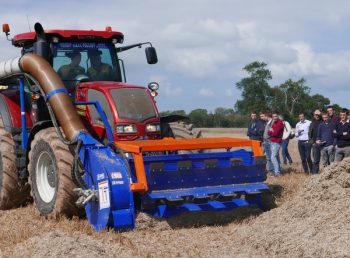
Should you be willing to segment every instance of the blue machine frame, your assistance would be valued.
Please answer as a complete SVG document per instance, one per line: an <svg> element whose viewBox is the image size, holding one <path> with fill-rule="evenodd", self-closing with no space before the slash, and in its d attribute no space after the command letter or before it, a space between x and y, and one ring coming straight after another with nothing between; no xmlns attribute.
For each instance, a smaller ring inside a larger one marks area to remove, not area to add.
<svg viewBox="0 0 350 258"><path fill-rule="evenodd" d="M74 105L94 105L98 113L99 114L104 125L106 130L108 142L112 143L113 142L114 142L113 136L113 132L111 127L108 121L108 119L101 105L98 101L89 101L83 102L85 101L81 101L77 102L74 102Z"/></svg>

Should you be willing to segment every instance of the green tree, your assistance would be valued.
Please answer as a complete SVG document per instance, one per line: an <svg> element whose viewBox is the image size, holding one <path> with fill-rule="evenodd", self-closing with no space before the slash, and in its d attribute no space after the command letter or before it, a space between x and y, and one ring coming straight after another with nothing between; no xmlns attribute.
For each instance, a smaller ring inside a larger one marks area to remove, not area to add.
<svg viewBox="0 0 350 258"><path fill-rule="evenodd" d="M313 103L311 103L313 107L317 108L324 109L330 104L330 102L329 98L325 97L324 96L319 94L314 94L316 95L311 96L311 102Z"/></svg>
<svg viewBox="0 0 350 258"><path fill-rule="evenodd" d="M208 111L205 109L195 109L190 112L188 116L189 116L190 121L197 127L206 127L210 126L208 124L209 120Z"/></svg>
<svg viewBox="0 0 350 258"><path fill-rule="evenodd" d="M163 116L174 115L178 115L187 116L186 112L183 110L177 110L173 111L166 111L160 112L160 115Z"/></svg>
<svg viewBox="0 0 350 258"><path fill-rule="evenodd" d="M310 88L304 84L306 83L305 79L301 78L300 80L296 81L289 79L277 87L281 92L283 94L276 95L277 102L280 105L275 108L279 109L282 113L286 113L289 116L296 116L300 112L306 112L309 107L312 101L310 95Z"/></svg>
<svg viewBox="0 0 350 258"><path fill-rule="evenodd" d="M265 110L270 108L273 97L271 94L271 88L268 83L268 80L272 80L272 76L270 70L266 68L267 64L263 62L256 61L246 65L243 69L250 75L236 83L236 88L242 91L242 99L237 101L235 107L238 112L242 114L247 114L253 110L260 111Z"/></svg>

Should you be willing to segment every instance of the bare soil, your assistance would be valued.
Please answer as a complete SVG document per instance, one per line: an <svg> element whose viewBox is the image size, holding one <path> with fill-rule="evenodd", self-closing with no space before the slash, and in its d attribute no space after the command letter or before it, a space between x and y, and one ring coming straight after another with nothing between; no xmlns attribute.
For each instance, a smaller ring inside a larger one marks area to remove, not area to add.
<svg viewBox="0 0 350 258"><path fill-rule="evenodd" d="M284 176L276 178L270 176L267 180L276 198L278 207L268 212L263 213L255 207L240 209L230 212L190 214L183 214L168 221L156 219L140 213L137 219L137 230L131 232L117 233L110 231L98 233L92 230L86 220L77 218L69 219L60 217L56 220L48 220L38 215L33 205L7 211L0 211L0 244L1 256L6 257L158 257L294 257L350 257L350 159L325 169L320 175L307 176L299 172L299 164L284 168ZM291 150L293 157L297 162L295 143L291 143ZM227 136L225 130L211 134Z"/></svg>

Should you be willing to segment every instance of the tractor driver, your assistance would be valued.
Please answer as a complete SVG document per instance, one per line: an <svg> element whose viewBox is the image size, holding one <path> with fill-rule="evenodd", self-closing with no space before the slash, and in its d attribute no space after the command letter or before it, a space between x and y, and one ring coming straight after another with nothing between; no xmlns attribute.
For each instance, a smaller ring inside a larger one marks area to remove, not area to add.
<svg viewBox="0 0 350 258"><path fill-rule="evenodd" d="M58 75L59 75L66 85L68 89L74 88L75 80L76 76L81 74L85 74L85 69L79 65L81 61L81 53L78 51L74 51L70 53L66 53L66 57L67 56L71 59L71 63L66 65L62 65L59 69L58 71Z"/></svg>
<svg viewBox="0 0 350 258"><path fill-rule="evenodd" d="M93 50L88 52L89 55L91 66L87 71L87 74L92 81L109 81L113 80L113 70L111 66L101 61L101 56L102 52L99 50Z"/></svg>

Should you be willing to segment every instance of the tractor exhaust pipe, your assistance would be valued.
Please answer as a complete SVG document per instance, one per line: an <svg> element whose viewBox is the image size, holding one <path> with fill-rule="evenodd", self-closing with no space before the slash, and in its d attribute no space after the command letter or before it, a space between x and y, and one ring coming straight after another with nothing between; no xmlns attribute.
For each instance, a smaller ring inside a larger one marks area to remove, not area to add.
<svg viewBox="0 0 350 258"><path fill-rule="evenodd" d="M35 23L34 28L34 29L36 33L36 41L34 44L34 53L42 57L48 61L49 63L52 56L51 51L50 44L48 43L46 35L42 26L40 23Z"/></svg>
<svg viewBox="0 0 350 258"><path fill-rule="evenodd" d="M73 105L71 98L68 96L66 88L61 79L48 62L41 56L34 54L25 54L25 55L0 63L0 79L6 77L24 72L30 74L38 81L40 86L44 92L63 131L66 137L70 141L74 141L80 132L87 131L76 111Z"/></svg>

